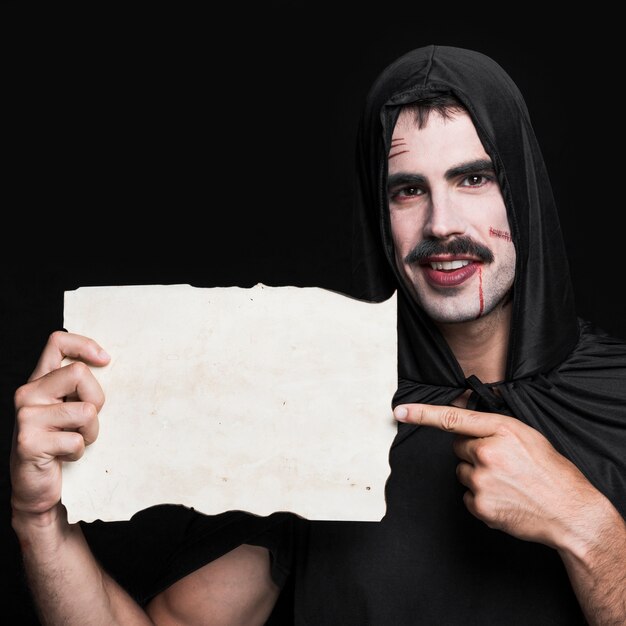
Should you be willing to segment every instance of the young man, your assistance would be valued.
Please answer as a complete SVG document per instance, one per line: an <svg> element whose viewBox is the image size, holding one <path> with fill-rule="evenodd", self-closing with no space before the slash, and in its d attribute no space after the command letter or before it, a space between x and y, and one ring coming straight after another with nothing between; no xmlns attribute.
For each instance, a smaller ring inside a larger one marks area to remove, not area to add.
<svg viewBox="0 0 626 626"><path fill-rule="evenodd" d="M399 306L399 387L393 402L401 425L390 453L391 475L387 485L387 514L379 524L309 524L296 562L295 589L296 614L306 623L405 624L618 624L626 621L626 456L626 345L596 332L575 316L567 262L550 185L523 99L508 75L492 60L472 51L433 46L409 52L385 69L369 93L359 134L361 197L355 223L362 242L356 266L360 297L381 299L397 287Z"/></svg>
<svg viewBox="0 0 626 626"><path fill-rule="evenodd" d="M500 66L479 53L434 45L405 54L383 72L370 91L359 133L361 196L356 215L355 283L352 295L380 301L398 289L399 387L393 402L400 429L390 452L391 474L386 488L387 514L380 523L307 522L299 519L284 525L284 533L295 530L293 558L294 624L626 624L626 345L594 330L576 317L564 248L550 186L521 95ZM96 614L112 623L181 623L262 624L279 592L270 577L266 549L247 544L193 571L156 595L145 612L97 565L79 528L66 525L59 499L58 458L75 459L97 434L96 414L104 399L88 369L79 365L58 369L64 353L98 365L107 362L90 339L60 334L53 335L30 381L16 393L18 439L13 454L14 526L23 543L26 567L43 613L85 624ZM61 402L76 391L80 402Z"/></svg>

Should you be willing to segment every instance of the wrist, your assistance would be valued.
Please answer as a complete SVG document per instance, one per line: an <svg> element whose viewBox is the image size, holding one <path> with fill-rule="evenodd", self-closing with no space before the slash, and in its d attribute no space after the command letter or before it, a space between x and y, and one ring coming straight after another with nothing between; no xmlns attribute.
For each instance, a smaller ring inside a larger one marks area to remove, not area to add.
<svg viewBox="0 0 626 626"><path fill-rule="evenodd" d="M62 540L65 536L70 526L67 521L67 515L65 507L60 503L48 510L40 513L35 513L18 509L13 506L12 513L12 527L18 538L22 547L30 544L34 542L51 542L55 540Z"/></svg>
<svg viewBox="0 0 626 626"><path fill-rule="evenodd" d="M591 505L584 506L584 515L569 519L568 529L561 534L555 546L557 550L564 559L574 559L582 563L589 563L601 553L605 552L608 545L612 545L614 540L622 541L626 539L626 527L624 520L607 498L602 495Z"/></svg>

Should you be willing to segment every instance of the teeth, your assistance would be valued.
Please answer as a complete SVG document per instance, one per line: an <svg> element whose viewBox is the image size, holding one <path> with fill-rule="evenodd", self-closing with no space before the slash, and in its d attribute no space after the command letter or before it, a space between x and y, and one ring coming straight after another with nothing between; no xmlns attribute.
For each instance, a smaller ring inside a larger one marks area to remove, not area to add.
<svg viewBox="0 0 626 626"><path fill-rule="evenodd" d="M469 265L470 261L468 260L453 260L455 261L435 262L430 263L432 269L437 270L455 270L463 267Z"/></svg>

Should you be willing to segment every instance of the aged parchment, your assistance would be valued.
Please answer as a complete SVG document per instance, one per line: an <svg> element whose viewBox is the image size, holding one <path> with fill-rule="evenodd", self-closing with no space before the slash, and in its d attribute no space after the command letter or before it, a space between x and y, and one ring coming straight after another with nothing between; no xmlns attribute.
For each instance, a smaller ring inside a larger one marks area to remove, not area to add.
<svg viewBox="0 0 626 626"><path fill-rule="evenodd" d="M64 326L70 332L86 335L98 341L112 356L109 366L92 369L107 397L100 415L100 435L78 462L64 464L62 497L71 521L124 520L143 508L162 503L182 504L210 514L235 509L263 515L276 511L291 511L310 519L379 521L385 513L384 488L389 473L388 452L397 428L389 406L397 382L396 295L382 303L367 303L319 288L271 287L260 284L250 289L237 287L195 288L188 285L159 285L84 287L65 293Z"/></svg>

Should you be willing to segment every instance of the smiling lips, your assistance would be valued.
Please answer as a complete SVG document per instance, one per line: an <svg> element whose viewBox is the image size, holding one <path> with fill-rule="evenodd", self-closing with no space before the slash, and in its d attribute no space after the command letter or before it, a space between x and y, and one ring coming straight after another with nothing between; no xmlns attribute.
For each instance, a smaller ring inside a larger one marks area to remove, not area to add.
<svg viewBox="0 0 626 626"><path fill-rule="evenodd" d="M422 261L420 265L424 272L427 281L434 287L453 287L461 284L473 276L477 271L481 263L473 259L463 258L465 259L453 258L455 259L436 257L431 257Z"/></svg>

